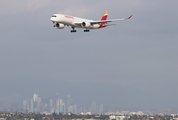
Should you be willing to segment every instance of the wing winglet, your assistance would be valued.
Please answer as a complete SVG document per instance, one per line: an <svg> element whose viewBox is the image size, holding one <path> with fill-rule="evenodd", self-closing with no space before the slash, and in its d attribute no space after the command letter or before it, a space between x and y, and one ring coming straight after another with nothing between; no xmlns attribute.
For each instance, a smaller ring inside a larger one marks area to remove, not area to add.
<svg viewBox="0 0 178 120"><path fill-rule="evenodd" d="M132 15L128 17L128 19L132 18Z"/></svg>

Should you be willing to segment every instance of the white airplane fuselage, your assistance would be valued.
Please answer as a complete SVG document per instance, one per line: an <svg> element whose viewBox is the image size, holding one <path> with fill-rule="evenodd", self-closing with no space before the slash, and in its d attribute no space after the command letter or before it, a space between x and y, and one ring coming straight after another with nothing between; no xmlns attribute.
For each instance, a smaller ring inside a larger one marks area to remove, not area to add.
<svg viewBox="0 0 178 120"><path fill-rule="evenodd" d="M93 20L90 20L82 18L72 16L60 14L55 14L52 16L57 16L55 17L51 17L51 19L49 19L55 23L53 24L57 23L64 24L65 25L74 27L79 28L95 29L99 29L100 25L98 24L90 25L85 26L87 27L83 26L80 25L76 24L75 24L77 20L77 23L83 22L88 23L93 22Z"/></svg>

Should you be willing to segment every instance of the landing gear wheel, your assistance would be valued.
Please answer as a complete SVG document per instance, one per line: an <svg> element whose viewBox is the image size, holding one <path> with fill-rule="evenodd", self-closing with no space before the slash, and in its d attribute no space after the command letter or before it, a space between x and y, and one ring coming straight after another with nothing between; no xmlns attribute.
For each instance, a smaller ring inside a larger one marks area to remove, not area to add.
<svg viewBox="0 0 178 120"><path fill-rule="evenodd" d="M84 31L84 32L88 32L91 31L87 29L85 30Z"/></svg>
<svg viewBox="0 0 178 120"><path fill-rule="evenodd" d="M74 27L72 27L71 33L76 32L76 31Z"/></svg>
<svg viewBox="0 0 178 120"><path fill-rule="evenodd" d="M77 31L75 30L71 30L72 33Z"/></svg>

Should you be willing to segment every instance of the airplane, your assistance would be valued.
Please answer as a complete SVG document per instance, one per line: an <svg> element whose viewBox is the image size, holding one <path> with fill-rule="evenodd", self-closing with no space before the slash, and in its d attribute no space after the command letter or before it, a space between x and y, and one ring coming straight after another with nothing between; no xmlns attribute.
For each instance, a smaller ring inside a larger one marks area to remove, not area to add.
<svg viewBox="0 0 178 120"><path fill-rule="evenodd" d="M71 29L71 33L76 32L75 28L81 28L85 29L84 32L89 32L91 28L92 29L98 29L108 27L106 26L117 25L115 24L107 24L110 22L118 21L123 20L127 20L131 18L132 16L132 15L127 18L115 19L107 20L108 14L110 12L106 11L103 16L102 16L100 20L96 21L91 20L77 17L72 16L63 14L53 14L51 18L49 19L53 22L54 26L55 27L59 29L63 29L66 26L71 26L72 30Z"/></svg>

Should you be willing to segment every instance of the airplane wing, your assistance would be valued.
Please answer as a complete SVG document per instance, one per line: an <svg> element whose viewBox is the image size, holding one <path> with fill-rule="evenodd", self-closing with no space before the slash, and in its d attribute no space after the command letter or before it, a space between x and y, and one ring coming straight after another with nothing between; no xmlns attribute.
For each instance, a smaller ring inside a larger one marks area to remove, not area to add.
<svg viewBox="0 0 178 120"><path fill-rule="evenodd" d="M115 21L126 20L130 19L132 16L132 15L127 18L115 19L108 20L96 21L91 21L89 22L91 25L103 23L114 22ZM76 26L80 26L81 27L82 22L74 22L73 25ZM116 24L109 24L111 25L107 25L107 26L111 26Z"/></svg>
<svg viewBox="0 0 178 120"><path fill-rule="evenodd" d="M105 23L117 21L123 20L127 20L133 17L131 16L133 15L129 16L128 18L114 19L108 20L96 21L92 21L89 23L93 24L96 24Z"/></svg>

